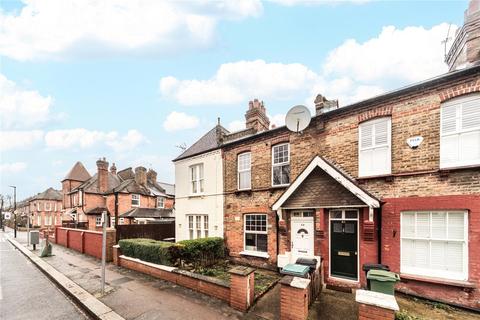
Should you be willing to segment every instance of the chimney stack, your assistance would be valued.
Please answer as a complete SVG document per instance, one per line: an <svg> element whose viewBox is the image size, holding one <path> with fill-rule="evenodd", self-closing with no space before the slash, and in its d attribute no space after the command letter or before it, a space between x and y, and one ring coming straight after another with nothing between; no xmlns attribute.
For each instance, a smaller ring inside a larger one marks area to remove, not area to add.
<svg viewBox="0 0 480 320"><path fill-rule="evenodd" d="M112 162L112 166L110 168L110 172L115 175L116 175L117 171L117 169L114 162L113 164Z"/></svg>
<svg viewBox="0 0 480 320"><path fill-rule="evenodd" d="M152 169L149 169L147 173L147 180L151 183L156 183L157 181L157 172Z"/></svg>
<svg viewBox="0 0 480 320"><path fill-rule="evenodd" d="M320 94L318 94L314 101L317 116L327 111L338 108L338 100L329 100Z"/></svg>
<svg viewBox="0 0 480 320"><path fill-rule="evenodd" d="M99 192L103 193L107 191L108 187L108 166L109 164L104 157L103 159L99 159L96 163L97 167L97 178Z"/></svg>
<svg viewBox="0 0 480 320"><path fill-rule="evenodd" d="M269 130L270 124L263 101L260 102L257 98L252 101L249 101L249 108L245 114L246 124L246 129L252 129L256 132L259 132Z"/></svg>
<svg viewBox="0 0 480 320"><path fill-rule="evenodd" d="M135 182L140 185L146 186L147 179L147 175L146 173L147 171L145 167L140 166L136 168L135 169Z"/></svg>
<svg viewBox="0 0 480 320"><path fill-rule="evenodd" d="M458 29L453 43L449 50L448 54L446 55L445 60L449 67L449 71L461 69L480 64L480 0L471 0L467 10L465 10L464 19L464 24L461 29Z"/></svg>

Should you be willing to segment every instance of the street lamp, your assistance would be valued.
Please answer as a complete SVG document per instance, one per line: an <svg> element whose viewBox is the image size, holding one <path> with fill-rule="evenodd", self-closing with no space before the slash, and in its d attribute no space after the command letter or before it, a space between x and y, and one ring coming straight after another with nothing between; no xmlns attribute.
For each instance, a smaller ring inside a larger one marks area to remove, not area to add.
<svg viewBox="0 0 480 320"><path fill-rule="evenodd" d="M9 186L14 189L14 209L13 214L14 212L14 238L18 237L17 236L17 222L16 205L16 186Z"/></svg>

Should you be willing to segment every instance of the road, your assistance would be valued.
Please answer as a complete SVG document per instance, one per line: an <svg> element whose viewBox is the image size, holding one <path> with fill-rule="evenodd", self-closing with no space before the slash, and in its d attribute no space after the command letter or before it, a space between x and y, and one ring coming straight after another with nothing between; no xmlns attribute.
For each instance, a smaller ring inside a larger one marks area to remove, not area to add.
<svg viewBox="0 0 480 320"><path fill-rule="evenodd" d="M66 297L64 293L60 290L21 253L17 250L8 242L4 233L0 229L0 320L26 320L32 319L36 320L51 319L65 320L74 319L89 319L83 312Z"/></svg>

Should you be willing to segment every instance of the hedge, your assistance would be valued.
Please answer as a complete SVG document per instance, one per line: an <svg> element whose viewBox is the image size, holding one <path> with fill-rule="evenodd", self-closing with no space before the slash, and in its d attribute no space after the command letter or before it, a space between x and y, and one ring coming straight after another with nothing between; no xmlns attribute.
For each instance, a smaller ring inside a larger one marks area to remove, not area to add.
<svg viewBox="0 0 480 320"><path fill-rule="evenodd" d="M123 239L119 241L119 245L122 253L127 256L140 259L144 261L165 265L172 265L171 260L172 262L171 256L168 248L175 244L169 242L157 241L156 240L139 238L140 239Z"/></svg>
<svg viewBox="0 0 480 320"><path fill-rule="evenodd" d="M225 249L223 239L218 237L205 238L192 240L186 240L174 243L158 241L150 239L124 239L119 241L119 243L122 253L127 256L158 264L169 265L177 264L182 261L198 266L206 266L214 263L225 256Z"/></svg>

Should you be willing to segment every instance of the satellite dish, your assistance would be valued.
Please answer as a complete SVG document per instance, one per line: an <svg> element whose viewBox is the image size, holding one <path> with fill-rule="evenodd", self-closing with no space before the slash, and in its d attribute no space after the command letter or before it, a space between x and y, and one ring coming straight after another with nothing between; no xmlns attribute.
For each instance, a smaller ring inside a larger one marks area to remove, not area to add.
<svg viewBox="0 0 480 320"><path fill-rule="evenodd" d="M286 125L289 130L297 133L307 128L311 120L310 110L306 107L302 105L297 105L290 109L287 114L285 120Z"/></svg>

